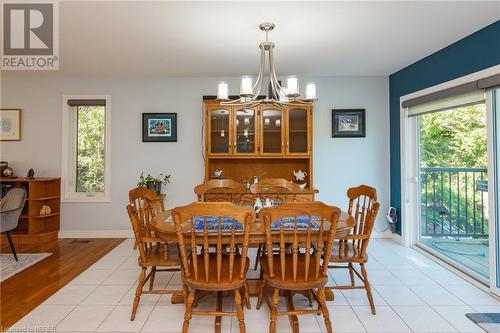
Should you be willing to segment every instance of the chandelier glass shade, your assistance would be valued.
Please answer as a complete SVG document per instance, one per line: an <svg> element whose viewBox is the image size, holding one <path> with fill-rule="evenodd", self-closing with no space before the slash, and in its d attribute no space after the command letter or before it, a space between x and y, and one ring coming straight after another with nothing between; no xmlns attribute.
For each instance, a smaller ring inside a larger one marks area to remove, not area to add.
<svg viewBox="0 0 500 333"><path fill-rule="evenodd" d="M310 82L306 83L305 99L300 99L299 84L298 78L294 75L288 76L286 81L287 87L282 87L277 77L274 64L273 55L274 43L268 40L268 33L276 26L272 23L263 23L258 26L266 35L266 40L259 45L260 51L260 64L258 77L254 83L251 75L245 75L241 77L239 99L229 100L229 90L228 83L224 81L218 83L217 98L222 104L239 105L257 105L264 102L269 103L274 103L278 105L311 103L317 99L316 94L316 82ZM262 89L266 68L266 64L269 71L270 90L270 96L264 99L259 98Z"/></svg>

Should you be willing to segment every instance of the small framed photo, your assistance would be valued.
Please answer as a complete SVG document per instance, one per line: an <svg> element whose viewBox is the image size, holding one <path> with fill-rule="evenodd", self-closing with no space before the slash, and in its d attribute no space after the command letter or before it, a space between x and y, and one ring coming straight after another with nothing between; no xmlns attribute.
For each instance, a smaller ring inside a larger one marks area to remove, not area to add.
<svg viewBox="0 0 500 333"><path fill-rule="evenodd" d="M21 109L0 109L0 141L21 141Z"/></svg>
<svg viewBox="0 0 500 333"><path fill-rule="evenodd" d="M366 137L365 113L365 109L332 109L332 137L337 138L345 137L347 138L362 137Z"/></svg>
<svg viewBox="0 0 500 333"><path fill-rule="evenodd" d="M142 120L143 124L142 129L142 142L177 142L177 113L142 113Z"/></svg>

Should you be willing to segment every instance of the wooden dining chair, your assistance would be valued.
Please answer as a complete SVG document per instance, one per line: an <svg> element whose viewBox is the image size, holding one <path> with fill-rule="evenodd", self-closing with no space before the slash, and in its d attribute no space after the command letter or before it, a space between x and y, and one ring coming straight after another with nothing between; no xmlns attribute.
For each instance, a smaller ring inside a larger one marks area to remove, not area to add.
<svg viewBox="0 0 500 333"><path fill-rule="evenodd" d="M250 188L250 192L255 196L260 196L263 200L267 197L271 200L277 202L281 204L288 202L295 202L299 193L303 192L299 185L290 182L285 179L279 178L265 178L257 183L251 184Z"/></svg>
<svg viewBox="0 0 500 333"><path fill-rule="evenodd" d="M240 333L245 332L243 305L250 307L246 278L249 262L247 257L249 238L249 227L254 218L254 212L249 208L240 207L228 202L214 203L195 202L187 206L175 208L172 214L174 219L182 263L184 291L187 296L185 314L182 332L187 333L192 315L204 315L215 316L215 332L221 332L221 316L230 315L238 317ZM193 311L193 306L202 291L217 293L216 311ZM222 292L233 292L236 311L222 311Z"/></svg>
<svg viewBox="0 0 500 333"><path fill-rule="evenodd" d="M250 186L250 191L254 197L254 201L258 195L264 201L267 197L276 204L281 205L288 202L297 202L297 195L301 193L302 191L299 185L291 183L285 179L279 178L266 178ZM259 258L261 255L265 244L259 244L254 266L254 270L257 270L259 263Z"/></svg>
<svg viewBox="0 0 500 333"><path fill-rule="evenodd" d="M365 289L370 305L372 314L376 314L376 311L365 265L368 261L368 256L366 252L380 204L377 201L376 189L365 185L360 186L348 189L347 194L349 201L348 214L354 218L355 224L349 235L340 240L338 244L332 252L329 268L338 269L348 269L350 277L351 285L340 285L328 286L329 289ZM363 285L356 285L355 275L363 282ZM359 272L353 264L359 264L360 270Z"/></svg>
<svg viewBox="0 0 500 333"><path fill-rule="evenodd" d="M198 201L209 202L231 202L238 205L241 205L247 192L247 188L242 184L235 181L231 179L213 179L198 185L193 189L198 198Z"/></svg>
<svg viewBox="0 0 500 333"><path fill-rule="evenodd" d="M164 204L162 198L158 196L154 190L149 188L141 187L137 187L129 191L129 202L135 209L138 212L140 221L145 227L147 235L154 235L150 227L149 223L156 214L165 210ZM137 249L137 244L134 244L134 249Z"/></svg>
<svg viewBox="0 0 500 333"><path fill-rule="evenodd" d="M257 309L261 306L262 300L265 299L271 310L269 333L276 333L276 323L278 315L323 314L326 328L328 332L332 332L328 309L325 302L325 286L328 280L328 266L333 240L336 233L338 221L341 212L339 208L327 205L321 202L311 202L307 203L288 203L280 206L261 209L260 216L264 219L266 239L266 253L260 259L263 282L259 295ZM307 296L312 294L318 305L317 309L295 309L293 303L293 293L303 293ZM280 289L287 296L288 311L278 311ZM273 251L276 245L280 248L278 254ZM272 292L272 300L268 297Z"/></svg>
<svg viewBox="0 0 500 333"><path fill-rule="evenodd" d="M130 320L134 320L140 300L141 294L173 294L179 292L179 290L169 290L163 289L157 290L153 290L154 279L156 272L166 271L171 272L180 271L180 259L177 245L162 242L159 238L152 236L150 229L148 224L141 220L139 212L133 206L129 204L127 210L132 226L135 238L135 243L139 252L138 264L141 269L137 286ZM149 281L150 282L148 291L143 290L144 285ZM151 272L146 274L149 267Z"/></svg>

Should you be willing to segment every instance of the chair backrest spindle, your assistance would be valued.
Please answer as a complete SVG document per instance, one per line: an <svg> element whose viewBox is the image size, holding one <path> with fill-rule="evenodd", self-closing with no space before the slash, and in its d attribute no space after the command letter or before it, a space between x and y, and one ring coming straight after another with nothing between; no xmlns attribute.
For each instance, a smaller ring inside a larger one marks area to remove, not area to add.
<svg viewBox="0 0 500 333"><path fill-rule="evenodd" d="M254 215L253 211L249 208L240 207L228 202L216 203L212 202L195 202L186 206L175 208L172 213L174 219L183 268L185 278L197 282L203 282L207 284L216 283L232 282L235 277L244 279L246 270L246 258L248 251L248 237L249 225L253 219ZM187 236L191 241L189 250L184 240ZM228 267L226 271L223 261L227 259ZM240 267L235 266L238 258ZM238 247L242 250L241 254L237 251Z"/></svg>
<svg viewBox="0 0 500 333"><path fill-rule="evenodd" d="M287 203L281 206L264 208L260 212L265 224L267 258L270 278L275 278L276 274L275 270L273 249L275 244L279 242L279 265L280 275L278 275L282 282L291 276L293 283L314 282L326 278L328 263L331 252L331 245L335 235L340 214L340 208L326 205L320 202L310 202L308 203Z"/></svg>
<svg viewBox="0 0 500 333"><path fill-rule="evenodd" d="M158 196L154 190L142 187L138 187L129 191L129 202L134 208L137 212L139 220L144 226L146 235L149 236L154 236L150 227L150 222L153 217L160 212L165 211L163 200Z"/></svg>
<svg viewBox="0 0 500 333"><path fill-rule="evenodd" d="M201 184L197 185L194 190L194 191L198 198L198 201L207 202L231 202L240 205L244 198L244 196L247 192L247 188L242 184L235 181L231 179L213 179Z"/></svg>
<svg viewBox="0 0 500 333"><path fill-rule="evenodd" d="M250 191L254 196L258 195L264 199L268 198L273 201L277 202L281 204L289 202L293 202L297 201L297 195L303 192L299 185L290 182L284 179L278 178L269 178L267 179L263 179L259 182L251 185L250 187Z"/></svg>
<svg viewBox="0 0 500 333"><path fill-rule="evenodd" d="M355 221L355 225L350 235L361 237L352 237L352 246L354 251L361 252L366 249L373 227L374 220L378 212L377 194L376 189L366 185L360 185L360 186L349 188L347 192L347 196L349 199L348 214L353 217ZM374 211L375 205L377 205L376 211Z"/></svg>

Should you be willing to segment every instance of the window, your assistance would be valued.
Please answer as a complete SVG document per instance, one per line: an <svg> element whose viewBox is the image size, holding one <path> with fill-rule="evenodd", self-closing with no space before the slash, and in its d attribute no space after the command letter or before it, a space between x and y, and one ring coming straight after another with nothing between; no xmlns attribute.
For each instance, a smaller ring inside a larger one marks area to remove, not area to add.
<svg viewBox="0 0 500 333"><path fill-rule="evenodd" d="M110 96L64 96L63 101L63 121L62 164L63 200L67 202L101 202L110 200L109 176L110 166L109 162L110 150Z"/></svg>

